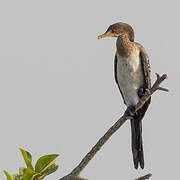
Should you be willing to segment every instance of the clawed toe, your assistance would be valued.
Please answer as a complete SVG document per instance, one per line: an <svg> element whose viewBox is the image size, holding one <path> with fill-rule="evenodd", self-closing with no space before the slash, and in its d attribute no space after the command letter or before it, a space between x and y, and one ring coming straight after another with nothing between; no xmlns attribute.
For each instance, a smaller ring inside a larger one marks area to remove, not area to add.
<svg viewBox="0 0 180 180"><path fill-rule="evenodd" d="M129 116L133 116L134 113L133 112L135 108L136 107L132 105L128 107L127 108L124 114L124 115Z"/></svg>

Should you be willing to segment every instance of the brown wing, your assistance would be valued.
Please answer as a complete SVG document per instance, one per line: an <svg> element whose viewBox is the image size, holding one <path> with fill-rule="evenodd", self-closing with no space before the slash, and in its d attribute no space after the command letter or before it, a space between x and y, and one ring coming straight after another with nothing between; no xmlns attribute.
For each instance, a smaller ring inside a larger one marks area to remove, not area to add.
<svg viewBox="0 0 180 180"><path fill-rule="evenodd" d="M118 58L117 60L117 55L115 55L114 64L114 72L115 80L117 84L123 99L124 103L125 104L126 104L123 96L122 92L118 83L117 76L117 62Z"/></svg>
<svg viewBox="0 0 180 180"><path fill-rule="evenodd" d="M145 84L145 88L146 88L150 89L151 87L151 72L150 67L149 58L145 50L142 45L136 42L135 43L138 48L139 48L140 54L139 53L141 64L142 64L142 68L144 76Z"/></svg>
<svg viewBox="0 0 180 180"><path fill-rule="evenodd" d="M143 89L144 89L144 93L146 89L150 89L151 87L151 74L149 60L148 56L146 52L142 46L138 44L137 45L139 46L140 54L139 53L141 64L142 64L142 68L144 76L144 81L145 81ZM137 111L138 115L140 115L141 116L141 120L142 119L151 101L151 98L149 98L149 100L144 104L142 108Z"/></svg>
<svg viewBox="0 0 180 180"><path fill-rule="evenodd" d="M146 88L150 89L151 87L151 73L149 61L149 58L146 52L142 46L140 48L140 58L142 66L143 74L144 72L145 87Z"/></svg>

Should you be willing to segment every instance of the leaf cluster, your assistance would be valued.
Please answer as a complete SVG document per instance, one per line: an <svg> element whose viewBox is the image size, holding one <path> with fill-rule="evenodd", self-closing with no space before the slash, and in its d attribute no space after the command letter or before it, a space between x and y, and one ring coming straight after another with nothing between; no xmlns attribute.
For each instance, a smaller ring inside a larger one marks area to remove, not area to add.
<svg viewBox="0 0 180 180"><path fill-rule="evenodd" d="M7 180L40 180L44 179L47 175L49 175L53 173L58 169L58 165L56 165L56 159L57 159L59 155L57 154L53 154L45 155L39 158L36 163L35 166L36 167L33 167L32 162L32 156L29 152L24 150L20 148L20 150L26 165L26 167L21 167L19 168L19 172L20 173L11 175L6 171L4 171L5 174L7 178Z"/></svg>

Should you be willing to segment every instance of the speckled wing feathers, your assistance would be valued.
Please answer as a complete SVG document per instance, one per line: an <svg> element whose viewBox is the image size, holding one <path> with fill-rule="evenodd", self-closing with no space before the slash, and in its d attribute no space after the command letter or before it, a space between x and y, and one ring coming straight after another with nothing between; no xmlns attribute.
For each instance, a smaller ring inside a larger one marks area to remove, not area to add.
<svg viewBox="0 0 180 180"><path fill-rule="evenodd" d="M136 43L139 47L140 51L140 58L142 66L143 74L144 72L145 87L146 88L150 89L151 87L151 72L150 67L149 58L145 50L140 44Z"/></svg>

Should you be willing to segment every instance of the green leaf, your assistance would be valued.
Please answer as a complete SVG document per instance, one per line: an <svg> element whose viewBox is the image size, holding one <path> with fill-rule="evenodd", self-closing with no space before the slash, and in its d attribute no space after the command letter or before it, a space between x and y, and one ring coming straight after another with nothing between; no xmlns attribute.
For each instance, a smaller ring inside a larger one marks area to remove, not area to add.
<svg viewBox="0 0 180 180"><path fill-rule="evenodd" d="M19 175L23 176L25 172L25 170L27 168L24 167L19 167Z"/></svg>
<svg viewBox="0 0 180 180"><path fill-rule="evenodd" d="M54 164L53 164L50 166L42 172L37 174L33 176L32 180L42 180L43 179L48 175L54 172L58 169L58 165Z"/></svg>
<svg viewBox="0 0 180 180"><path fill-rule="evenodd" d="M4 171L5 174L7 178L7 180L13 180L13 177L6 171Z"/></svg>
<svg viewBox="0 0 180 180"><path fill-rule="evenodd" d="M41 180L46 176L44 176L40 174L37 174L33 176L32 180Z"/></svg>
<svg viewBox="0 0 180 180"><path fill-rule="evenodd" d="M12 174L13 180L21 180L21 175L17 174L13 174L13 176Z"/></svg>
<svg viewBox="0 0 180 180"><path fill-rule="evenodd" d="M59 155L57 154L49 154L51 155L47 155L40 157L36 163L35 167L35 171L39 173L41 173L51 166L53 163L54 165L57 158Z"/></svg>
<svg viewBox="0 0 180 180"><path fill-rule="evenodd" d="M32 180L34 175L38 174L33 170L29 168L27 168L24 170L24 174L21 180Z"/></svg>
<svg viewBox="0 0 180 180"><path fill-rule="evenodd" d="M20 148L20 150L21 152L27 167L28 168L32 169L33 171L34 169L32 165L32 155L28 152Z"/></svg>
<svg viewBox="0 0 180 180"><path fill-rule="evenodd" d="M59 166L55 164L52 164L52 165L48 167L48 168L41 172L42 175L46 175L46 176L53 173L57 170Z"/></svg>

